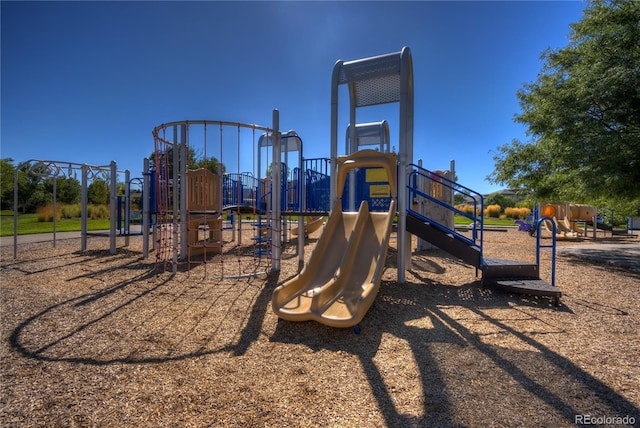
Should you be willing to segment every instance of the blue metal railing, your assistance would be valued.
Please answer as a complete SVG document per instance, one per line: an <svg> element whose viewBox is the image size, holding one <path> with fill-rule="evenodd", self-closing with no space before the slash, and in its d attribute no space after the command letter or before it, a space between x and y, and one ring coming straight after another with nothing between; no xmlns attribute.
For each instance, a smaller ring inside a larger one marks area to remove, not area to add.
<svg viewBox="0 0 640 428"><path fill-rule="evenodd" d="M556 255L556 233L557 233L555 221L550 217L542 217L537 220L536 227L536 264L540 267L540 248L551 248L552 253L551 264L551 285L555 288L555 277ZM541 227L544 222L548 225L551 224L551 228L552 242L550 245L541 245Z"/></svg>
<svg viewBox="0 0 640 428"><path fill-rule="evenodd" d="M311 211L330 211L330 187L329 164L328 159L305 159L306 198L306 210Z"/></svg>
<svg viewBox="0 0 640 428"><path fill-rule="evenodd" d="M479 249L480 253L480 258L482 259L484 212L484 199L481 194L442 175L428 170L411 163L412 170L409 176L407 187L409 194L409 201L423 199L436 204L456 214L471 220L472 224L472 238L470 239L451 228L445 226L426 215L418 212L409 207L407 211L419 218L427 221L434 226ZM452 204L448 204L439 199L424 192L419 188L418 183L422 180L440 185L445 189L459 193L473 201L473 214L470 214L457 208Z"/></svg>
<svg viewBox="0 0 640 428"><path fill-rule="evenodd" d="M223 207L234 206L254 206L256 203L256 194L258 190L259 180L250 173L228 173L223 175L223 187L222 191Z"/></svg>

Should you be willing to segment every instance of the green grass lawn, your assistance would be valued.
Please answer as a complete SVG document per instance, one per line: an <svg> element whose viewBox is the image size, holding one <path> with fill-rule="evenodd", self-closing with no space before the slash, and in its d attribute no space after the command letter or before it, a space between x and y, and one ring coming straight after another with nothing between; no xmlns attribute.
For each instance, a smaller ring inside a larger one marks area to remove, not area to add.
<svg viewBox="0 0 640 428"><path fill-rule="evenodd" d="M512 219L484 218L484 226L515 226L514 220ZM454 224L459 225L465 225L473 223L471 220L465 217L456 215L454 218Z"/></svg>
<svg viewBox="0 0 640 428"><path fill-rule="evenodd" d="M39 222L37 218L37 214L20 214L18 217L18 235L26 234L49 233L53 232L53 222ZM8 211L2 211L0 218L0 236L13 236L13 214ZM81 220L79 219L66 219L57 221L56 226L56 232L81 231ZM96 220L88 220L88 229L92 231L97 230L107 230L111 227L108 219L98 219ZM485 219L485 226L513 226L514 222L510 219L500 219L489 218ZM459 225L470 224L470 220L464 217L459 216L455 216L454 220L455 224Z"/></svg>
<svg viewBox="0 0 640 428"><path fill-rule="evenodd" d="M18 217L18 235L26 234L49 233L53 232L53 222L39 222L36 214L20 214ZM14 218L12 213L2 212L0 219L0 236L13 236L14 226ZM56 232L81 231L81 219L70 219L58 220L56 223ZM111 227L108 219L97 219L95 220L89 220L87 225L89 230L107 230Z"/></svg>

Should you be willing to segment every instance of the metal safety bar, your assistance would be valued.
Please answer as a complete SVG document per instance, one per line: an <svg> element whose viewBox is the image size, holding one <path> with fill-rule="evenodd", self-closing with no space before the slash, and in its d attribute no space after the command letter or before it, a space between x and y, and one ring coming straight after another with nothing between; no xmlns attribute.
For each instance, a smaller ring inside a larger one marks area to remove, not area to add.
<svg viewBox="0 0 640 428"><path fill-rule="evenodd" d="M422 197L440 206L472 221L472 240L460 233L437 222L425 215L414 210L409 206L407 211L418 217L430 222L433 226L437 227L478 248L482 257L484 210L484 198L481 194L442 175L431 171L414 164L410 164L411 171L409 175L407 186L410 201L417 197ZM428 180L434 183L441 185L445 188L459 193L473 200L474 214L469 214L426 193L418 188L418 178Z"/></svg>
<svg viewBox="0 0 640 428"><path fill-rule="evenodd" d="M552 253L551 264L551 285L555 288L555 277L556 255L556 233L557 233L555 221L550 217L541 217L536 224L536 263L539 267L540 263L540 248L551 248ZM547 226L551 224L552 243L548 245L541 245L541 225L546 222Z"/></svg>

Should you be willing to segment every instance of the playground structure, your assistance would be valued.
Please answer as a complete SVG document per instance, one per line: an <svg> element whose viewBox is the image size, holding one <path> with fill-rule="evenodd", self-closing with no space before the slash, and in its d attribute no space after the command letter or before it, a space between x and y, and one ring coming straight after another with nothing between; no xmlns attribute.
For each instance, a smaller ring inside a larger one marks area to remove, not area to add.
<svg viewBox="0 0 640 428"><path fill-rule="evenodd" d="M154 129L155 151L154 167L157 199L156 260L176 271L178 265L206 264L220 266L218 277L241 277L279 270L283 247L289 236L297 236L299 262L303 265L304 235L314 227L320 227L320 216L330 214L311 259L298 276L277 288L272 297L272 307L281 319L294 320L312 319L335 327L358 327L378 291L393 218L397 216L397 283L405 283L405 271L411 268L411 233L421 239L425 248L438 247L482 271L482 284L513 292L551 297L557 305L561 294L556 288L553 272L550 285L539 277L539 256L535 264L509 260L487 259L482 254L484 201L482 195L454 181L455 169L453 162L448 172L430 171L413 162L413 72L410 49L405 47L399 52L351 61L337 61L333 69L331 97L331 151L329 160L304 160L302 141L295 132L281 133L279 129L279 112L274 110L272 127L215 121L187 121L164 124ZM388 154L390 142L388 121L357 124L358 108L387 103L399 103L398 155ZM344 155L338 155L338 87L347 84L350 106ZM473 200L473 214L462 212L452 204L455 191ZM471 220L470 235L457 232L453 226L454 213ZM287 216L298 216L297 230L288 227ZM291 170L288 155L298 151L297 166ZM245 165L248 153L252 153L252 167ZM304 218L313 216L304 234ZM206 169L197 174L190 162ZM202 156L194 161L188 156L191 151ZM553 239L553 262L555 266L555 243Z"/></svg>
<svg viewBox="0 0 640 428"><path fill-rule="evenodd" d="M157 244L156 262L171 266L174 273L180 264L208 264L209 259L216 255L222 258L234 249L249 256L251 260L232 274L239 276L249 273L250 266L266 269L267 253L262 244L268 239L266 233L271 225L270 219L265 218L266 211L262 204L267 194L267 181L261 180L252 173L255 167L255 149L259 133L270 133L269 128L253 125L216 121L182 121L163 124L153 130L155 149L151 174L157 196L157 204L154 208L157 218L157 225L153 230ZM242 172L240 152L248 148L253 155L248 165L250 172ZM243 248L243 225L252 232L249 248ZM242 214L251 214L249 223L243 222ZM227 229L233 232L231 237L224 236ZM233 172L227 170L232 164L236 167ZM221 269L220 276L225 276L225 271ZM225 268L222 260L218 266Z"/></svg>
<svg viewBox="0 0 640 428"><path fill-rule="evenodd" d="M398 218L397 237L397 282L405 283L405 271L411 267L411 234L461 259L482 271L482 284L511 292L551 297L557 306L561 294L555 287L555 238L550 245L543 245L537 240L536 264L516 261L484 258L482 252L484 203L482 195L453 181L455 170L454 163L449 172L429 171L413 163L413 78L411 54L407 47L402 52L346 62L337 61L332 77L331 148L331 215L306 268L295 278L278 287L273 293L272 308L279 318L292 321L313 320L335 327L353 327L359 333L359 325L378 290L384 257L388 243L389 219L395 211ZM397 175L390 172L395 158L381 153L388 145L388 128L383 120L376 133L371 124L357 125L356 111L359 107L399 102L399 150L396 167ZM348 84L350 100L349 125L347 133L346 156L337 157L338 85ZM539 277L540 248L552 248L551 285ZM458 192L474 201L473 214L466 214L453 206L453 192ZM467 217L472 221L471 237L458 233L453 226L454 213ZM365 182L374 207L383 210L382 215L370 212L371 204L355 189ZM358 149L362 142L379 147L380 152ZM382 175L375 169L366 169L377 163L386 173ZM366 138L359 139L358 130L370 132ZM549 218L543 217L537 225L538 229Z"/></svg>
<svg viewBox="0 0 640 428"><path fill-rule="evenodd" d="M272 308L280 318L293 321L314 320L335 327L357 327L377 295L384 266L395 210L396 184L396 157L392 154L384 154L370 150L361 150L349 156L340 157L338 161L337 200L328 221L307 265L299 275L273 290ZM381 167L385 177L381 179L387 182L387 190L391 199L386 211L376 212L370 211L367 200L363 200L357 213L342 211L342 200L348 171L364 167Z"/></svg>
<svg viewBox="0 0 640 428"><path fill-rule="evenodd" d="M399 52L351 61L337 61L333 69L331 99L331 151L329 159L304 159L302 139L295 131L279 132L279 112L274 109L271 127L233 122L201 120L165 123L153 129L154 157L143 164L142 213L143 257L148 257L149 234L153 235L156 263L176 273L179 267L204 266L204 275L213 278L241 278L277 271L290 237L297 237L296 249L301 268L304 264L304 236L324 226L316 248L300 275L274 291L272 306L282 319L311 319L338 327L358 327L378 291L393 220L397 216L397 283L405 283L405 272L411 268L411 233L422 240L419 249L440 248L482 272L482 284L520 293L551 296L557 304L561 293L551 284L539 279L539 264L487 259L482 254L484 201L482 195L454 181L455 169L453 161L449 171L430 171L413 162L413 75L410 49L405 47ZM357 124L358 108L387 103L399 103L398 153L390 155L390 134L387 120ZM344 155L338 155L338 86L347 84L350 106ZM473 214L460 211L453 204L454 191L473 200ZM467 217L472 223L467 233L459 233L453 226L453 214ZM109 167L114 202L116 162ZM112 212L111 242L116 236L116 214ZM86 173L107 168L85 166ZM127 172L125 183L131 182ZM288 220L297 216L297 223Z"/></svg>
<svg viewBox="0 0 640 428"><path fill-rule="evenodd" d="M153 209L157 218L157 227L153 228L154 240L157 244L156 261L176 271L180 265L192 266L204 264L206 269L215 268L215 273L207 273L213 277L226 278L258 275L278 270L282 252L292 236L297 236L296 252L301 263L304 259L304 245L305 233L298 235L297 230L313 231L322 226L323 215L328 212L328 164L316 159L303 160L302 155L302 139L295 131L281 133L277 129L280 114L274 109L274 127L210 120L172 122L156 127L153 131L155 146L155 158L150 169L157 195L157 204ZM288 219L292 216L297 216L297 227ZM314 218L305 225L304 218ZM324 193L327 204L320 197Z"/></svg>
<svg viewBox="0 0 640 428"><path fill-rule="evenodd" d="M404 284L406 271L411 269L411 234L419 238L419 250L439 248L482 272L482 284L511 292L551 297L557 305L561 294L556 288L553 271L550 284L539 277L539 256L535 264L511 260L490 259L483 256L484 202L481 194L454 181L456 167L452 161L449 171L432 171L413 161L413 69L411 53L407 46L399 52L350 61L335 62L331 85L331 135L329 159L304 159L302 138L294 131L280 132L278 110L273 111L271 127L234 122L203 120L188 120L165 123L153 129L154 159L145 159L141 194L142 212L143 257L147 257L149 237L153 235L156 263L176 273L180 265L189 270L200 265L208 278L244 278L280 270L280 261L292 237L297 238L296 252L302 272L273 291L272 306L281 319L296 320L311 319L336 327L353 327L357 329L378 291L386 257L393 220L397 217L397 283ZM357 123L359 108L389 103L399 104L397 153L390 154L390 132L388 121ZM344 153L338 154L339 86L348 86L349 110ZM304 236L324 226L310 261L304 266ZM454 207L453 194L459 193L474 202L471 215ZM469 218L471 226L464 233L454 230L453 215ZM559 226L543 211L537 229L548 221L553 232ZM555 263L555 231L552 246L537 244L537 250L548 247L553 251L552 270ZM580 208L573 216L585 217L592 214ZM116 227L113 219L110 236L115 243ZM111 180L115 180L115 163L110 164ZM126 174L127 190L132 182ZM112 183L112 203L116 197Z"/></svg>
<svg viewBox="0 0 640 428"><path fill-rule="evenodd" d="M116 243L118 220L121 212L118 208L118 200L125 203L122 209L125 213L127 223L129 222L130 204L130 186L131 180L129 170L118 170L116 162L112 160L109 165L100 166L66 161L31 159L21 163L16 167L14 175L14 210L13 258L17 259L18 237L18 204L19 196L18 175L21 171L25 171L41 178L51 179L53 184L53 193L52 204L53 212L57 214L57 199L56 184L58 179L75 178L80 172L81 190L81 251L86 251L88 244L88 236L108 236L110 240L110 254L115 254L117 248ZM97 178L102 178L108 184L110 193L109 205L110 213L110 228L107 234L103 233L93 233L88 230L88 192L89 182ZM124 175L125 189L125 195L118 197L117 192L118 174ZM57 235L57 215L53 215L53 246L56 247ZM125 246L129 246L129 234L125 233Z"/></svg>
<svg viewBox="0 0 640 428"><path fill-rule="evenodd" d="M552 230L551 222L555 223L556 235L557 239L575 239L579 237L586 237L589 231L587 226L590 226L594 240L598 229L614 233L612 225L607 224L600 218L597 208L592 206L583 204L545 203L538 203L535 211L537 215L550 218L543 223L544 227L543 229L546 234L551 234Z"/></svg>
<svg viewBox="0 0 640 428"><path fill-rule="evenodd" d="M399 52L346 62L339 59L334 66L332 75L331 92L331 180L330 198L333 209L336 199L337 191L335 178L338 153L338 125L339 85L348 85L350 101L349 124L357 124L357 109L369 106L392 103L399 103L398 168L398 184L397 205L398 227L398 282L405 283L405 270L410 268L410 241L406 231L408 195L406 191L408 167L413 163L413 131L414 109L413 84L413 66L411 53L409 47L405 47ZM359 149L356 134L357 126L349 126L349 145L346 155L353 153ZM350 210L355 210L355 200L354 193L350 192L348 201Z"/></svg>

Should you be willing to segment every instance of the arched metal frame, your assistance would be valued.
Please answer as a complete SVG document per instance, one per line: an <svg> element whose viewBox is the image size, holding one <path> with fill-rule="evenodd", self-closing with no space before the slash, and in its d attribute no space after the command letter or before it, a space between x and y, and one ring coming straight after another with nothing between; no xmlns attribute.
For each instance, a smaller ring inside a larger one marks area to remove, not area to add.
<svg viewBox="0 0 640 428"><path fill-rule="evenodd" d="M355 141L351 141L352 127L350 123L346 131L345 148L345 153L350 154L358 150L363 146L376 146L378 151L382 153L390 153L390 137L389 124L385 119L379 122L375 122L356 124L355 136Z"/></svg>
<svg viewBox="0 0 640 428"><path fill-rule="evenodd" d="M88 181L100 175L104 176L110 184L110 228L109 232L110 242L110 254L116 254L116 240L117 206L116 202L117 194L117 176L120 172L125 174L125 182L129 181L130 170L118 170L116 162L112 160L109 165L100 166L64 161L31 159L21 163L16 167L14 175L14 246L13 257L17 259L17 242L18 188L18 173L28 167L28 171L42 178L53 179L54 190L53 195L53 204L54 214L56 210L56 181L60 178L67 178L80 172L81 178L81 251L85 252L87 248L88 228ZM53 215L53 245L56 246L56 215ZM129 246L129 240L127 235L125 245Z"/></svg>
<svg viewBox="0 0 640 428"><path fill-rule="evenodd" d="M405 270L410 268L411 241L406 230L406 219L408 203L407 179L413 159L414 88L413 81L413 69L411 53L407 46L399 52L351 61L338 60L334 66L331 87L331 186L330 195L332 209L336 202L336 174L338 150L338 87L344 84L348 85L350 101L350 114L349 123L357 125L356 110L361 107L399 102L398 205L398 271L398 282L405 283ZM350 141L356 142L356 127L351 126Z"/></svg>

